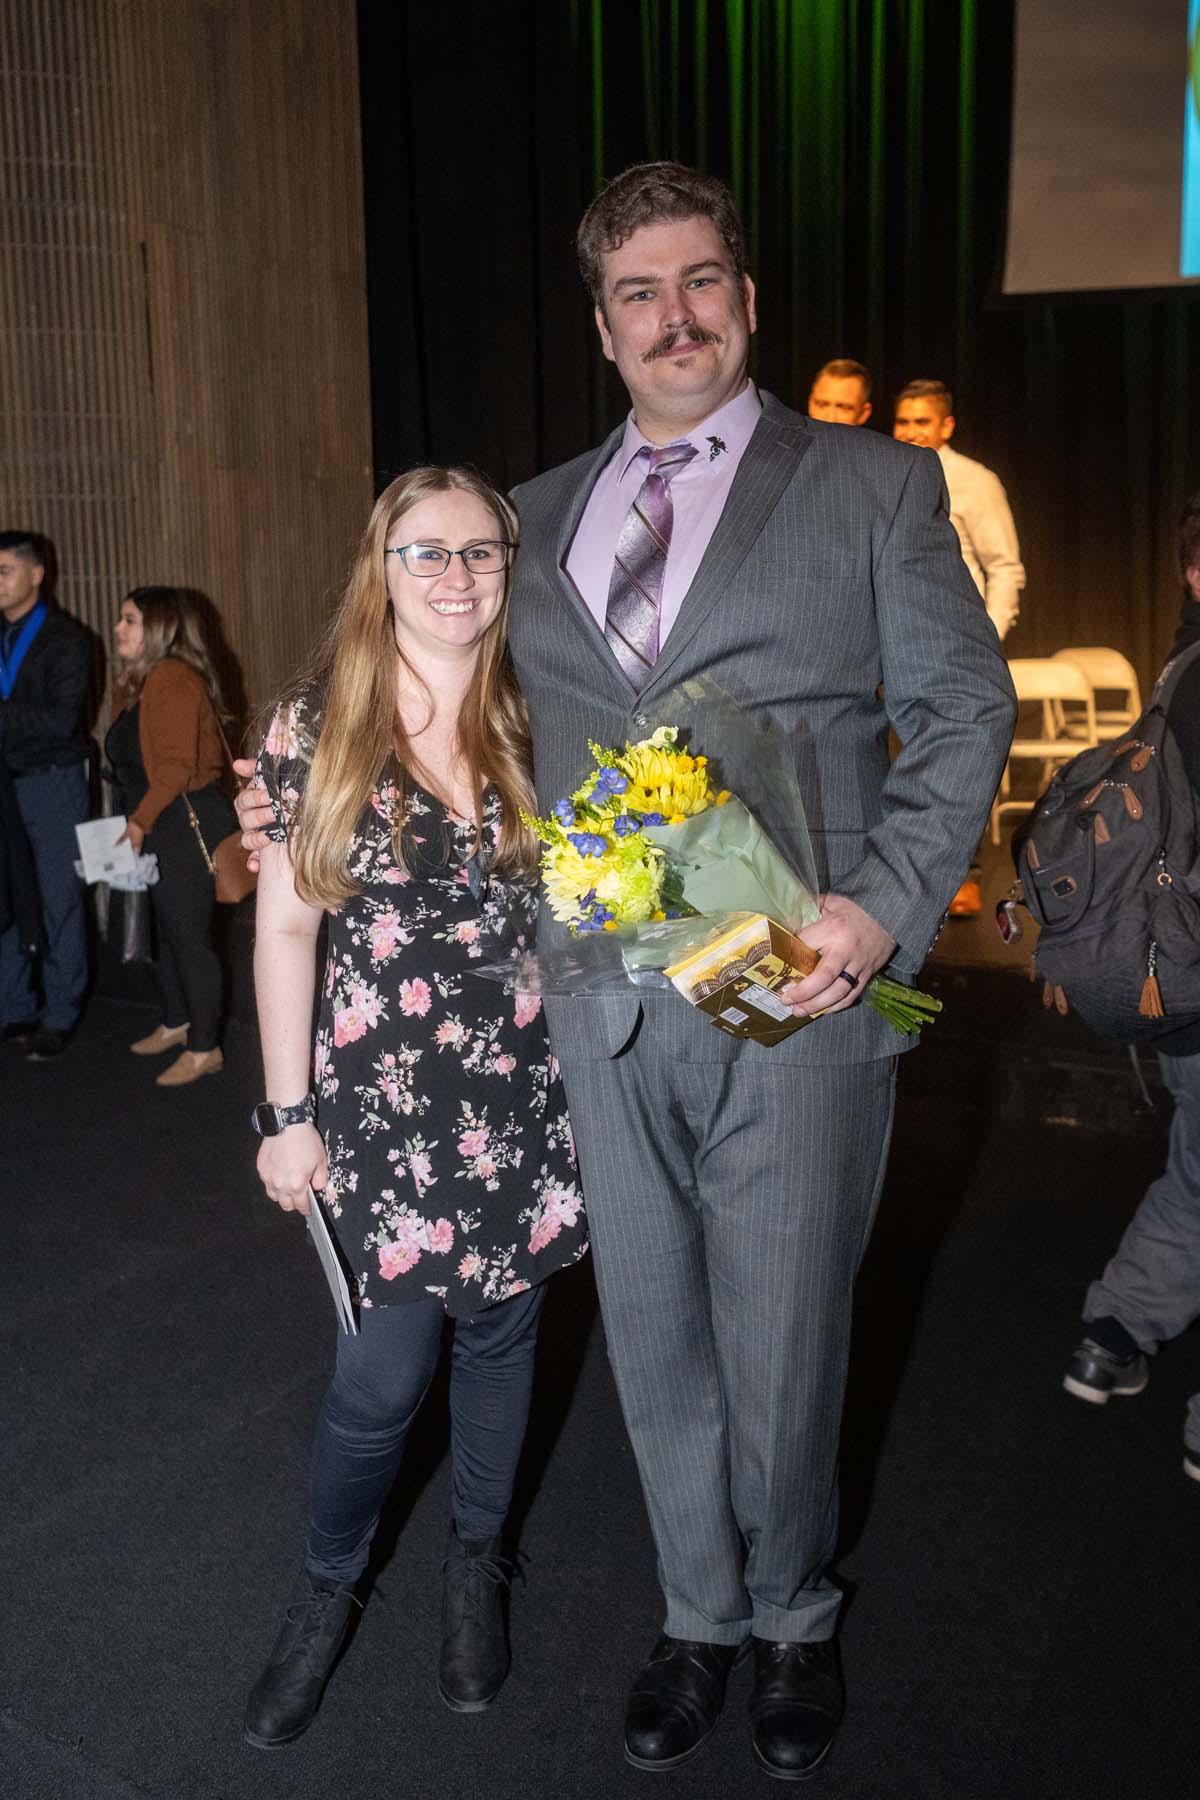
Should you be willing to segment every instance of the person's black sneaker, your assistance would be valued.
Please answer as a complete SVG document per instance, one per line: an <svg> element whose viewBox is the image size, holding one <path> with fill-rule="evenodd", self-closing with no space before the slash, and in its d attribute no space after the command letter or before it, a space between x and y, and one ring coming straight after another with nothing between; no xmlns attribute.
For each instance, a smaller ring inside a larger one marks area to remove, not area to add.
<svg viewBox="0 0 1200 1800"><path fill-rule="evenodd" d="M443 1564L443 1634L437 1678L438 1691L448 1707L457 1712L477 1712L486 1709L494 1700L508 1674L511 1660L505 1618L505 1599L511 1580L512 1562L501 1554L500 1536L484 1540L461 1540L452 1528Z"/></svg>
<svg viewBox="0 0 1200 1800"><path fill-rule="evenodd" d="M67 1034L48 1028L37 1029L30 1042L24 1059L33 1062L41 1062L53 1060L64 1053L69 1045Z"/></svg>
<svg viewBox="0 0 1200 1800"><path fill-rule="evenodd" d="M1072 1357L1062 1381L1063 1388L1076 1397L1093 1404L1106 1404L1112 1396L1134 1396L1146 1387L1149 1377L1147 1358L1139 1351L1128 1357L1120 1357L1092 1339L1085 1336Z"/></svg>
<svg viewBox="0 0 1200 1800"><path fill-rule="evenodd" d="M354 1600L353 1583L334 1583L310 1576L303 1571L289 1599L282 1625L269 1660L249 1696L244 1724L244 1737L258 1749L273 1749L291 1743L307 1729L317 1712L324 1689L346 1635Z"/></svg>
<svg viewBox="0 0 1200 1800"><path fill-rule="evenodd" d="M38 1032L39 1027L36 1021L26 1021L24 1022L11 1022L0 1026L0 1044L10 1043L19 1047L24 1047L30 1044Z"/></svg>

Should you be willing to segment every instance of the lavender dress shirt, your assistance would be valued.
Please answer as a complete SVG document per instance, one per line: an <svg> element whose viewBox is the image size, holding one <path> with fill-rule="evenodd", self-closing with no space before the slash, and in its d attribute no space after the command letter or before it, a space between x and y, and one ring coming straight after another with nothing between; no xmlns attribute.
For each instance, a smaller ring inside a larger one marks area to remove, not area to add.
<svg viewBox="0 0 1200 1800"><path fill-rule="evenodd" d="M698 454L674 476L671 486L674 519L660 606L660 649L666 638L696 574L722 512L741 458L761 416L762 403L755 385L751 383L686 437ZM608 595L619 533L645 475L645 464L635 462L639 450L649 443L630 413L621 446L597 478L565 560L565 570L600 629L604 629Z"/></svg>

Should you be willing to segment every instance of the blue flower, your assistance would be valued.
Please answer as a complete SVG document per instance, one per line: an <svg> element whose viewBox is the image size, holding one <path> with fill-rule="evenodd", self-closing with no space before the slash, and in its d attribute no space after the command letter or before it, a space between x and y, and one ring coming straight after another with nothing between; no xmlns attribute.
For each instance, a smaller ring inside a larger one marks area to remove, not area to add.
<svg viewBox="0 0 1200 1800"><path fill-rule="evenodd" d="M633 815L627 813L617 816L613 822L613 829L618 837L625 838L641 829L641 821Z"/></svg>
<svg viewBox="0 0 1200 1800"><path fill-rule="evenodd" d="M617 769L609 767L600 771L593 797L601 800L608 796L624 793L628 785L627 778Z"/></svg>
<svg viewBox="0 0 1200 1800"><path fill-rule="evenodd" d="M643 823L648 826L662 826L665 822L664 815L658 812L652 812L644 815L643 819Z"/></svg>
<svg viewBox="0 0 1200 1800"><path fill-rule="evenodd" d="M564 827L574 826L575 821L575 808L567 798L562 798L555 803L552 809L554 815Z"/></svg>
<svg viewBox="0 0 1200 1800"><path fill-rule="evenodd" d="M568 840L582 857L603 857L607 849L606 840L599 834L580 832L567 832Z"/></svg>

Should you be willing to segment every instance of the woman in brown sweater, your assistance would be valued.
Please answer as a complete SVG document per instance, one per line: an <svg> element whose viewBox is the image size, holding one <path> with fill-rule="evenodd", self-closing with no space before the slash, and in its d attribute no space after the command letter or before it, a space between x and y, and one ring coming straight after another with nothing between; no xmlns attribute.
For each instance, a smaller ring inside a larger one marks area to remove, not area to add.
<svg viewBox="0 0 1200 1800"><path fill-rule="evenodd" d="M215 887L196 828L209 852L237 826L232 807L220 785L226 761L219 722L222 705L218 680L207 648L197 602L183 589L144 587L133 590L122 603L113 636L122 668L114 684L114 720L106 739L106 751L114 772L118 802L127 814L126 840L158 858L159 882L150 889L158 940L154 969L164 1014L155 1031L130 1046L136 1055L153 1055L180 1046L179 1058L157 1077L158 1086L174 1087L220 1071L224 1063L217 1039L222 987L221 965L210 940Z"/></svg>

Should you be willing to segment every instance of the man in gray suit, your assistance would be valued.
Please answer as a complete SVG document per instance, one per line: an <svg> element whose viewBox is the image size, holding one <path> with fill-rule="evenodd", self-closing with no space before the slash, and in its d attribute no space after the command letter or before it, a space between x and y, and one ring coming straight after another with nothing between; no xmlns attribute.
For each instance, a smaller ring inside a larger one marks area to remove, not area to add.
<svg viewBox="0 0 1200 1800"><path fill-rule="evenodd" d="M589 763L588 739L615 745L683 716L691 748L720 760L723 785L743 792L753 774L723 752L719 719L706 712L714 682L753 719L786 734L805 802L824 898L821 919L801 935L823 954L819 970L789 993L796 1008L826 1016L773 1049L733 1040L672 994L546 1001L579 1149L609 1351L646 1495L666 1603L665 1628L629 1699L625 1754L639 1768L670 1768L691 1755L718 1718L729 1668L749 1638L755 1661L751 1714L755 1755L771 1774L800 1779L824 1757L843 1710L833 1639L840 1596L828 1572L836 1537L836 1462L855 1278L880 1191L891 1127L896 1049L909 1047L860 997L877 970L908 976L922 963L979 835L1004 762L1015 710L1011 682L958 550L937 459L871 433L815 424L753 388L746 370L756 311L733 200L721 183L674 164L631 168L601 192L581 223L578 246L604 352L622 373L634 410L599 448L517 489L523 536L509 635L533 725L537 788L544 805L575 789ZM761 822L786 853L789 828L766 804ZM904 747L889 765L889 723Z"/></svg>
<svg viewBox="0 0 1200 1800"><path fill-rule="evenodd" d="M609 1354L643 1483L667 1608L663 1630L629 1697L624 1748L634 1766L658 1771L684 1763L715 1725L738 1651L753 1646L752 1740L759 1763L779 1778L801 1779L824 1758L842 1715L842 1682L833 1640L840 1596L829 1572L836 1539L836 1462L855 1278L880 1192L891 1129L896 1051L908 1047L860 997L877 970L913 974L925 957L987 815L1010 738L1016 703L997 642L962 562L936 457L873 434L810 422L754 388L746 373L755 302L733 200L722 183L672 163L627 170L588 208L578 238L603 349L626 380L633 412L599 448L517 489L523 538L509 619L512 649L530 711L542 809L576 788L589 763L588 739L615 745L647 735L666 712L736 793L759 785L723 733L714 687L786 742L808 815L823 897L822 917L802 934L823 959L788 1000L823 1019L772 1049L732 1040L671 992L546 1000L553 1043L561 1061L587 1195ZM795 853L791 823L766 797L761 822L783 851ZM904 747L889 764L889 724Z"/></svg>

